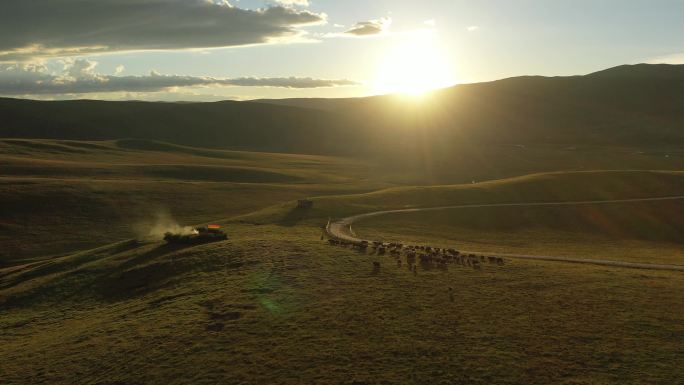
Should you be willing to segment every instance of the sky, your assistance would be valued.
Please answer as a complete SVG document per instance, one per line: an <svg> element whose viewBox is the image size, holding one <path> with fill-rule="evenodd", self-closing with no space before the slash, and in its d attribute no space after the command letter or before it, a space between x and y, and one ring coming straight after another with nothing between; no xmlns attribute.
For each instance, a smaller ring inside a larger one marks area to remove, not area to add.
<svg viewBox="0 0 684 385"><path fill-rule="evenodd" d="M269 0L1 0L0 5L0 96L41 99L174 100L203 101L298 97L353 97L389 93L421 94L429 90L461 83L481 82L522 75L566 76L586 74L622 64L651 63L684 64L684 0L671 0Z"/></svg>

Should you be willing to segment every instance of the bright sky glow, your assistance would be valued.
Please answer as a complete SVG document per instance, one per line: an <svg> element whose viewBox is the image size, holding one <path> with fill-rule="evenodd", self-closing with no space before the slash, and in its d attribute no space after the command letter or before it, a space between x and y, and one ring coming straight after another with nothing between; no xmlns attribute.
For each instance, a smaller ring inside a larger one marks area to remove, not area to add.
<svg viewBox="0 0 684 385"><path fill-rule="evenodd" d="M684 0L486 0L440 0L420 1L398 0L125 0L46 0L34 2L23 0L3 0L0 5L0 96L57 99L75 98L208 101L213 100L300 97L351 97L387 93L419 94L456 83L481 82L522 75L562 76L586 74L622 64L651 63L684 64Z"/></svg>
<svg viewBox="0 0 684 385"><path fill-rule="evenodd" d="M406 34L398 43L389 50L381 60L376 77L372 81L373 93L378 94L385 94L396 93L416 96L435 89L447 87L456 83L454 74L456 66L448 60L444 50L439 44L437 32L431 29L426 29Z"/></svg>

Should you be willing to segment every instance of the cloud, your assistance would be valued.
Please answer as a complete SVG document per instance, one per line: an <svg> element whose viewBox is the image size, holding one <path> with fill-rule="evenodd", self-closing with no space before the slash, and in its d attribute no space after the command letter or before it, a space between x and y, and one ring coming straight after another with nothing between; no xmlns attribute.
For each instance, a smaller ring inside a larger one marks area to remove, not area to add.
<svg viewBox="0 0 684 385"><path fill-rule="evenodd" d="M299 6L308 7L311 3L307 0L276 0L276 3L286 6Z"/></svg>
<svg viewBox="0 0 684 385"><path fill-rule="evenodd" d="M473 25L466 27L466 29L469 32L474 32L479 30L480 28L480 27L476 25Z"/></svg>
<svg viewBox="0 0 684 385"><path fill-rule="evenodd" d="M280 5L251 10L235 7L225 0L2 0L0 16L0 62L30 60L36 57L59 56L69 56L118 51L193 49L239 46L287 41L301 37L305 33L299 27L325 23L327 15ZM280 3L305 4L303 0L285 0Z"/></svg>
<svg viewBox="0 0 684 385"><path fill-rule="evenodd" d="M379 19L371 20L367 21L359 22L350 29L343 33L346 35L357 36L371 36L380 34L386 31L390 26L392 21L391 18L383 18Z"/></svg>
<svg viewBox="0 0 684 385"><path fill-rule="evenodd" d="M121 92L155 92L187 87L269 87L303 89L359 85L356 81L344 80L317 79L304 77L259 78L255 77L229 78L221 78L175 75L164 75L152 70L149 75L139 76L116 76L100 74L95 71L97 62L81 59L65 61L63 70L58 73L51 72L44 65L36 64L22 64L0 65L0 95L46 95Z"/></svg>
<svg viewBox="0 0 684 385"><path fill-rule="evenodd" d="M359 83L345 79L339 80L316 79L309 77L292 77L270 78L241 77L241 78L226 79L224 84L227 85L239 86L262 87L293 88L320 88L327 87L350 86L360 85Z"/></svg>
<svg viewBox="0 0 684 385"><path fill-rule="evenodd" d="M64 74L66 79L74 79L93 78L98 76L94 71L98 63L94 61L80 59L78 60L70 60L64 61L65 64L64 69Z"/></svg>
<svg viewBox="0 0 684 385"><path fill-rule="evenodd" d="M120 65L115 68L115 75L119 75L125 71L125 66L121 65Z"/></svg>

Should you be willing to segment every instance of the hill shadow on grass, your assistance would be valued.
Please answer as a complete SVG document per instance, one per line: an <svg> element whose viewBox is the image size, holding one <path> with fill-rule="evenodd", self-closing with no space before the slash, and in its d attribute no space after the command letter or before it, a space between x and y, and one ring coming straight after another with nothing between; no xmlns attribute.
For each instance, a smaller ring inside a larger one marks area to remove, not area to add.
<svg viewBox="0 0 684 385"><path fill-rule="evenodd" d="M141 247L139 243L131 241L125 241L86 252L80 253L73 256L59 259L42 261L35 264L35 267L29 268L24 271L19 270L16 275L9 274L0 281L0 289L7 289L27 281L38 278L60 273L65 273L71 270L77 269L84 264L103 258L132 250Z"/></svg>
<svg viewBox="0 0 684 385"><path fill-rule="evenodd" d="M125 261L117 269L117 271L123 271L139 265L142 265L156 258L179 251L192 247L194 245L188 244L180 244L164 243L153 249L147 251Z"/></svg>
<svg viewBox="0 0 684 385"><path fill-rule="evenodd" d="M10 295L0 295L0 306L5 307L25 305L33 301L44 299L48 296L53 296L52 300L60 300L92 291L105 301L119 301L150 293L165 286L175 278L195 268L192 262L174 259L166 257L194 246L190 245L165 244L135 251L136 248L145 247L145 244L133 241L127 241L108 247L77 255L65 261L55 262L51 261L14 277L8 277L0 281L0 289L4 290L25 283L29 286ZM88 262L111 257L111 259L101 264L87 265Z"/></svg>
<svg viewBox="0 0 684 385"><path fill-rule="evenodd" d="M96 291L106 299L116 301L140 295L156 290L173 277L183 272L181 268L171 260L164 260L153 262L158 258L190 248L195 245L175 244L163 244L145 252L128 259L116 267L111 273L99 280L96 284Z"/></svg>

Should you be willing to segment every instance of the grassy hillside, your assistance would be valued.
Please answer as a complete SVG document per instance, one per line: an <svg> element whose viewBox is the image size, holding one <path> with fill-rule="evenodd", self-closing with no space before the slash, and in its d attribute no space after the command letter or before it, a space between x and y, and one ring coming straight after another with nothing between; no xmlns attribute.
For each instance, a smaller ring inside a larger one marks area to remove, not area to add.
<svg viewBox="0 0 684 385"><path fill-rule="evenodd" d="M393 259L330 246L319 238L326 219L383 209L477 203L639 198L684 194L684 174L680 171L599 171L543 173L471 184L426 186L397 186L398 181L427 181L424 176L386 173L370 162L331 157L226 151L139 140L87 142L9 139L0 144L0 155L13 174L0 177L0 196L10 209L2 219L2 244L13 251L0 270L0 354L3 383L70 383L74 380L104 384L133 383L193 384L242 383L533 384L672 384L684 375L678 361L684 333L684 279L680 272L662 272L544 262L508 260L503 268L487 264L479 271L453 265L447 270L421 270L417 276L397 266ZM682 206L662 203L572 210L568 209L446 212L362 222L356 231L375 237L452 244L556 254L565 249L567 256L595 250L594 256L650 262L682 263ZM159 242L103 244L150 231L159 212L166 210L182 224L205 222L223 217L230 241L191 247L165 245ZM294 209L295 199L313 197L313 209ZM381 271L373 274L374 261L382 263ZM71 254L69 250L96 248Z"/></svg>
<svg viewBox="0 0 684 385"><path fill-rule="evenodd" d="M532 77L513 78L480 86L472 85L446 90L436 96L437 100L462 100L447 116L453 127L464 127L487 140L502 141L567 143L574 144L586 143L681 144L684 137L681 123L684 116L684 91L678 85L684 81L684 66L661 66L640 65L620 67L581 77L558 77L554 78Z"/></svg>
<svg viewBox="0 0 684 385"><path fill-rule="evenodd" d="M182 103L113 102L82 100L73 101L45 102L13 99L0 99L0 116L3 122L0 132L0 137L87 140L106 140L132 138L153 140L207 147L300 153L329 153L350 152L344 148L346 135L357 135L355 125L346 123L345 118L336 114L319 111L267 105L247 102Z"/></svg>
<svg viewBox="0 0 684 385"><path fill-rule="evenodd" d="M602 204L550 207L511 207L454 209L435 212L392 214L360 221L354 225L355 234L372 239L454 247L464 250L499 253L554 256L684 265L684 200L670 201Z"/></svg>
<svg viewBox="0 0 684 385"><path fill-rule="evenodd" d="M479 182L488 180L501 179L530 174L560 171L620 170L684 170L684 150L677 150L670 148L654 148L646 149L605 146L526 145L480 145L467 142L454 144L448 142L438 143L429 146L423 145L425 133L413 141L414 150L408 151L399 156L381 156L373 161L378 164L378 172L386 179L403 185L434 185Z"/></svg>
<svg viewBox="0 0 684 385"><path fill-rule="evenodd" d="M418 276L396 267L391 257L372 257L322 243L315 227L232 225L233 241L182 249L153 244L109 246L14 272L1 271L0 353L4 383L71 383L75 380L97 383L270 383L274 384L339 383L435 384L440 383L501 384L673 384L684 376L679 360L684 332L683 282L682 274L554 263L510 261L503 267L486 266L480 271L454 266L447 271L421 271ZM370 272L375 259L383 264L378 275ZM455 289L454 302L449 301L449 287Z"/></svg>
<svg viewBox="0 0 684 385"><path fill-rule="evenodd" d="M485 83L465 84L434 92L421 101L392 96L350 99L306 100L299 99L262 102L332 111L354 116L363 121L372 121L372 127L389 127L402 133L395 141L385 137L394 146L409 145L414 142L402 136L411 136L414 130L430 131L427 140L431 147L446 143L453 145L460 142L491 143L593 145L672 146L681 148L684 138L682 123L684 119L684 65L641 65L620 66L584 76L560 77L518 77Z"/></svg>
<svg viewBox="0 0 684 385"><path fill-rule="evenodd" d="M0 141L0 161L4 164L0 181L0 199L3 203L3 214L0 220L0 266L66 253L140 235L140 229L164 217L171 217L183 224L189 225L246 213L281 202L319 195L372 190L387 185L364 179L366 166L362 163L330 157L225 151L179 146L158 142L131 140L88 142L14 139Z"/></svg>
<svg viewBox="0 0 684 385"><path fill-rule="evenodd" d="M644 153L622 148L588 148L572 150L550 146L533 147L493 146L470 147L443 164L417 162L409 164L408 158L397 161L388 160L219 150L137 139L98 141L3 139L0 143L0 157L3 167L0 183L0 196L7 207L0 222L0 239L5 247L0 254L0 264L16 263L22 260L62 254L134 236L140 223L148 223L161 214L170 215L185 225L245 214L282 202L285 214L297 216L298 212L287 214L295 206L292 201L300 198L371 191L394 186L427 185L435 183L460 183L520 175L532 172L590 168L661 169L684 167L684 153L655 151ZM470 191L468 186L429 189L408 187L398 190L404 201L394 203L396 192L389 191L363 197L350 197L350 202L320 201L313 212L321 218L349 205L356 205L352 212L371 211L377 207L401 206L409 204L437 204L441 201L459 201L461 196L440 196L441 191ZM647 177L653 173L645 172L644 179L637 178L612 187L615 193L637 188L650 195L646 189L678 182ZM602 186L614 179L595 175L589 179L576 181L575 186L587 183ZM542 196L557 182L550 179L537 196ZM490 200L486 194L472 193L472 199ZM574 185L559 185L555 190L574 189ZM522 187L518 194L526 194L533 187ZM497 184L478 184L476 190ZM500 199L517 193L515 187ZM327 205L332 205L329 211L317 213Z"/></svg>
<svg viewBox="0 0 684 385"><path fill-rule="evenodd" d="M564 77L520 77L485 83L461 85L433 93L421 101L391 96L335 100L296 100L288 102L236 102L172 104L162 103L74 101L46 102L0 99L1 137L68 139L103 139L138 138L209 147L300 153L384 155L404 155L435 148L439 152L442 147L449 149L458 144L539 144L633 146L681 149L684 142L684 92L682 86L684 66L658 66L640 65L621 67L586 76Z"/></svg>
<svg viewBox="0 0 684 385"><path fill-rule="evenodd" d="M592 200L628 199L684 195L684 172L652 171L587 171L585 172L563 172L538 174L471 184L458 185L397 187L359 194L328 196L314 198L314 207L309 210L292 210L290 204L279 205L267 208L243 217L242 220L255 222L292 224L302 221L324 221L330 217L339 218L347 216L375 211L408 208L433 207L453 205L507 203L573 201Z"/></svg>
<svg viewBox="0 0 684 385"><path fill-rule="evenodd" d="M366 238L413 243L426 243L475 251L610 259L652 263L684 264L684 206L680 200L671 201L599 204L553 207L517 207L473 208L417 213L401 213L364 220L354 226L356 233ZM315 206L309 210L292 209L292 204L277 205L238 218L248 223L278 223L288 226L304 223L321 224L328 219L384 210L476 204L562 202L684 196L684 173L655 171L593 171L585 172L537 174L502 180L463 185L397 187L367 193L314 198Z"/></svg>
<svg viewBox="0 0 684 385"><path fill-rule="evenodd" d="M522 77L437 91L420 102L393 97L317 100L203 103L52 102L0 99L0 382L4 384L219 384L560 384L569 385L678 384L684 376L681 357L684 345L684 274L677 272L507 259L504 267L486 263L480 270L451 264L447 269L408 270L392 258L328 245L321 237L321 227L330 219L383 210L476 204L561 202L684 196L684 66L639 66L620 67L581 77L554 78ZM682 200L561 206L466 208L378 217L353 225L362 236L485 251L597 258L684 265L684 207ZM230 240L195 246L164 244L159 238L172 227L222 222ZM312 199L311 209L296 209L297 199Z"/></svg>

